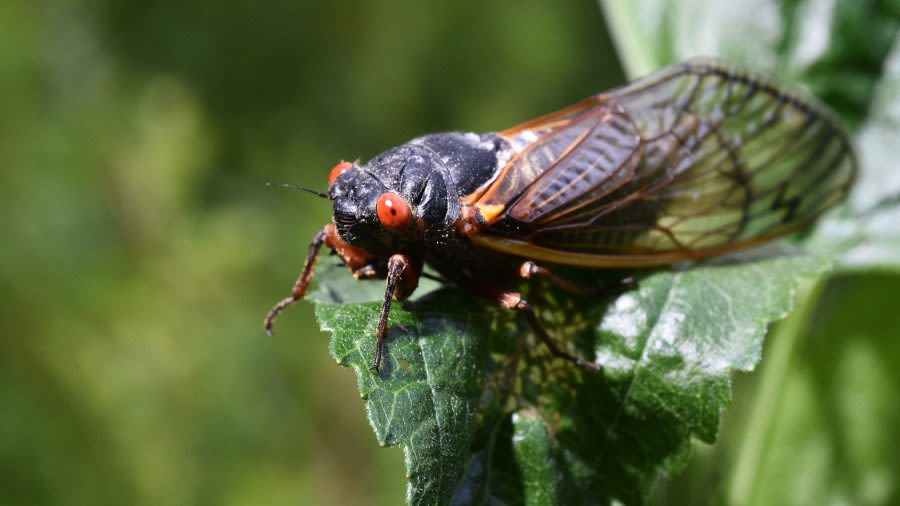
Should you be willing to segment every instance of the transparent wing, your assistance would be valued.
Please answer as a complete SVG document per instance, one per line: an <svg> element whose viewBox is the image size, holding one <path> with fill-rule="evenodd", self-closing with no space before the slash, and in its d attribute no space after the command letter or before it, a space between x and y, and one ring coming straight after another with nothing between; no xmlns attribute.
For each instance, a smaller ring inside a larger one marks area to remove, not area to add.
<svg viewBox="0 0 900 506"><path fill-rule="evenodd" d="M488 220L510 218L529 223L542 218L549 212L566 203L577 201L588 193L611 192L632 178L640 160L639 151L641 140L639 133L627 117L604 107L595 107L568 120L565 125L548 130L538 141L530 143L508 163L494 182L479 198L476 204Z"/></svg>
<svg viewBox="0 0 900 506"><path fill-rule="evenodd" d="M846 195L858 170L850 139L826 111L811 101L755 75L710 62L694 61L679 64L595 99L594 105L538 139L527 151L541 153L544 139L568 140L565 149L555 148L556 158L525 174L510 185L498 178L476 204L491 204L491 230L477 242L525 256L556 256L553 261L586 265L627 265L630 257L635 265L651 265L707 256L751 245L790 232L808 223ZM566 262L574 253L587 257Z"/></svg>

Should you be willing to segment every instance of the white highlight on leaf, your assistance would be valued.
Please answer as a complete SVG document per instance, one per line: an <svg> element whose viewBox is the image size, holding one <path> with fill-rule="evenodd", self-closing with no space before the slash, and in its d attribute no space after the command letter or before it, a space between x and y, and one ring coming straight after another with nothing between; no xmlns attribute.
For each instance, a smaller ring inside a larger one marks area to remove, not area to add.
<svg viewBox="0 0 900 506"><path fill-rule="evenodd" d="M648 73L665 65L700 56L721 58L765 71L773 71L777 62L777 50L785 29L781 14L780 3L776 0L720 0L713 2L706 0L599 0L605 11L615 41L630 77L635 78Z"/></svg>
<svg viewBox="0 0 900 506"><path fill-rule="evenodd" d="M900 193L900 115L900 36L895 41L891 51L886 59L881 80L876 89L868 120L860 130L857 136L858 151L863 172L855 190L851 197L851 204L857 210L864 210L888 196Z"/></svg>
<svg viewBox="0 0 900 506"><path fill-rule="evenodd" d="M775 66L775 51L784 30L778 3L773 0L730 0L711 2L704 0L682 0L669 5L675 20L673 28L674 38L672 43L677 61L700 56L714 56L745 64L757 69L770 70Z"/></svg>
<svg viewBox="0 0 900 506"><path fill-rule="evenodd" d="M880 265L897 265L897 252L900 247L900 230L897 225L900 221L900 209L892 209L877 214L863 224L862 234L866 237L875 237L879 240L869 241L864 241L854 247L841 258L842 267L846 269L864 269Z"/></svg>
<svg viewBox="0 0 900 506"><path fill-rule="evenodd" d="M639 306L637 301L633 294L625 293L615 301L616 317L605 320L603 324L603 329L610 332L632 339L636 339L640 332L641 328L646 322L646 316ZM628 344L636 345L636 342Z"/></svg>
<svg viewBox="0 0 900 506"><path fill-rule="evenodd" d="M674 310L670 310L663 314L660 318L653 332L650 337L654 347L663 348L663 344L668 345L674 344L678 336L678 331L685 318L684 314ZM697 357L690 357L689 358L694 359Z"/></svg>
<svg viewBox="0 0 900 506"><path fill-rule="evenodd" d="M792 67L804 68L809 66L821 57L827 50L830 45L835 6L835 0L809 0L798 6L796 14L796 38L791 53Z"/></svg>

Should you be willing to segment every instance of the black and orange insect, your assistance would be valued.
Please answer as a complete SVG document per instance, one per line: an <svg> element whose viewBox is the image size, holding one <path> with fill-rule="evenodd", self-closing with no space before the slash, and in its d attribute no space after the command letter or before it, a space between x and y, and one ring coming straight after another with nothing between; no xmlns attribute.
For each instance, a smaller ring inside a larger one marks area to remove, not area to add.
<svg viewBox="0 0 900 506"><path fill-rule="evenodd" d="M386 288L376 332L377 346L372 368L380 367L392 299L403 300L416 289L424 264L430 265L443 280L494 299L507 308L523 312L532 328L553 354L593 371L602 366L568 353L552 339L521 295L508 289L518 280L540 277L567 290L586 293L589 289L551 273L551 266L602 269L652 268L719 255L759 244L801 229L848 194L858 169L850 139L833 117L813 100L757 75L715 62L698 61L679 63L618 89L594 96L567 108L498 133L440 133L423 136L382 153L364 165L341 162L330 172L328 197L333 203L333 221L313 238L303 271L289 297L276 304L264 321L269 333L275 316L305 295L321 246L326 245L338 254L357 278L386 278Z"/></svg>

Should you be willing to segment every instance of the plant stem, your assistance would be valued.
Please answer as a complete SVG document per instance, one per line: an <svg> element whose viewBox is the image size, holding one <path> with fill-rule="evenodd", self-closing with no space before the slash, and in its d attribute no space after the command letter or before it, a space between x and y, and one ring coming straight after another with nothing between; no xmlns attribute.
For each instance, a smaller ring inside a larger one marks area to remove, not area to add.
<svg viewBox="0 0 900 506"><path fill-rule="evenodd" d="M638 21L635 17L637 7L629 0L606 0L600 2L609 31L627 76L630 80L649 73L658 67L658 62L653 62L647 49L648 43L642 37Z"/></svg>
<svg viewBox="0 0 900 506"><path fill-rule="evenodd" d="M806 334L812 314L820 299L826 281L823 276L805 285L798 290L796 308L788 317L777 325L767 340L772 348L764 360L758 389L751 404L749 418L742 431L741 443L735 458L727 490L727 504L748 504L750 500L771 427L771 423L780 404L782 389L792 361L793 354L801 337Z"/></svg>

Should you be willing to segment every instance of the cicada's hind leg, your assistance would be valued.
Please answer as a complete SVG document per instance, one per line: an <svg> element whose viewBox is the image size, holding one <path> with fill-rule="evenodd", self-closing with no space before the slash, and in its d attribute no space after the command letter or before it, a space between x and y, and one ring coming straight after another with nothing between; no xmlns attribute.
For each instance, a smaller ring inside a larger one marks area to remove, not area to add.
<svg viewBox="0 0 900 506"><path fill-rule="evenodd" d="M567 360L584 369L591 372L599 372L601 368L600 365L587 361L562 349L548 333L537 317L534 310L526 300L518 292L503 292L498 298L501 304L506 308L522 312L525 316L529 324L540 339L548 348L555 357L561 358Z"/></svg>

